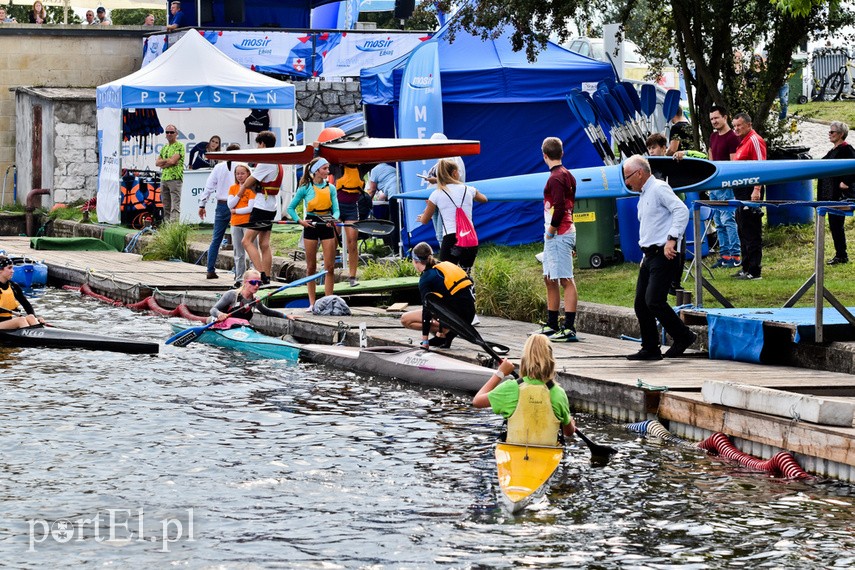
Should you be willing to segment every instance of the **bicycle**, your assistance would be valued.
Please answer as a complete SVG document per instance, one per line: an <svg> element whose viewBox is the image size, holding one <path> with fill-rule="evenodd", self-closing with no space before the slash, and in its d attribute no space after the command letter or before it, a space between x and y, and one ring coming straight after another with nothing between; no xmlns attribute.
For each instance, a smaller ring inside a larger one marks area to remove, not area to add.
<svg viewBox="0 0 855 570"><path fill-rule="evenodd" d="M853 92L853 77L852 70L855 66L853 59L846 53L846 59L843 65L836 71L827 76L823 82L821 87L817 90L818 82L814 80L814 86L811 95L811 101L837 101L841 99L848 100L855 100L855 92ZM798 98L798 104L805 104L809 99L803 95ZM845 86L849 85L846 93L843 92Z"/></svg>

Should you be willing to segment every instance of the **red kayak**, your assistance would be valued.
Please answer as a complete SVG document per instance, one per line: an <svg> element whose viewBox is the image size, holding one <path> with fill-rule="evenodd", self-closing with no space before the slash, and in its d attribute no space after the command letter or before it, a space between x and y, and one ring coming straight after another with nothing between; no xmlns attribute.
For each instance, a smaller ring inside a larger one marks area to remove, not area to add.
<svg viewBox="0 0 855 570"><path fill-rule="evenodd" d="M354 141L344 141L321 144L317 153L334 164L358 164L436 159L450 157L480 154L480 142L467 140L403 139L379 138L365 138ZM218 160L235 160L273 164L306 164L315 156L313 146L302 145L289 147L279 147L207 153L208 158Z"/></svg>

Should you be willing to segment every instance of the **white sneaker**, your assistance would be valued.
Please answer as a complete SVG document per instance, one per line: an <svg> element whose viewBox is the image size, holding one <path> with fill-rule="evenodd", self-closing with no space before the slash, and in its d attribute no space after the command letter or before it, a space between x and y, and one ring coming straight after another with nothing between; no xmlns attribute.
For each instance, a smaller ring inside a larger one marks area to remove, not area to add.
<svg viewBox="0 0 855 570"><path fill-rule="evenodd" d="M477 326L481 324L481 322L478 316L476 314L473 319L471 324L474 326Z"/></svg>
<svg viewBox="0 0 855 570"><path fill-rule="evenodd" d="M306 313L313 313L313 305L309 305L305 310Z"/></svg>

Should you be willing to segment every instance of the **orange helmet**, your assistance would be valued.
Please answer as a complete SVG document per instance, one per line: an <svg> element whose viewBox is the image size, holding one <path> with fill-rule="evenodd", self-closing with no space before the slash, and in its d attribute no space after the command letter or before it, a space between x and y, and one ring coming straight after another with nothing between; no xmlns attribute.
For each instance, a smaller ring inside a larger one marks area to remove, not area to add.
<svg viewBox="0 0 855 570"><path fill-rule="evenodd" d="M327 127L322 130L319 135L317 141L319 143L326 143L344 137L346 133L340 128L336 127Z"/></svg>

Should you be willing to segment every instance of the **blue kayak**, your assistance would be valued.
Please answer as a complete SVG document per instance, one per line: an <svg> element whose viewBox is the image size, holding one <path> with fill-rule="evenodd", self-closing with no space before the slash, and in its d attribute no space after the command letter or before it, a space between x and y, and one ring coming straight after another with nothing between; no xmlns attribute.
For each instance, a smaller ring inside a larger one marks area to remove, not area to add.
<svg viewBox="0 0 855 570"><path fill-rule="evenodd" d="M250 327L242 326L229 329L206 329L195 341L240 352L259 358L285 360L297 362L300 351L298 347L283 340L262 334ZM183 325L172 323L173 332L181 332L187 328Z"/></svg>

